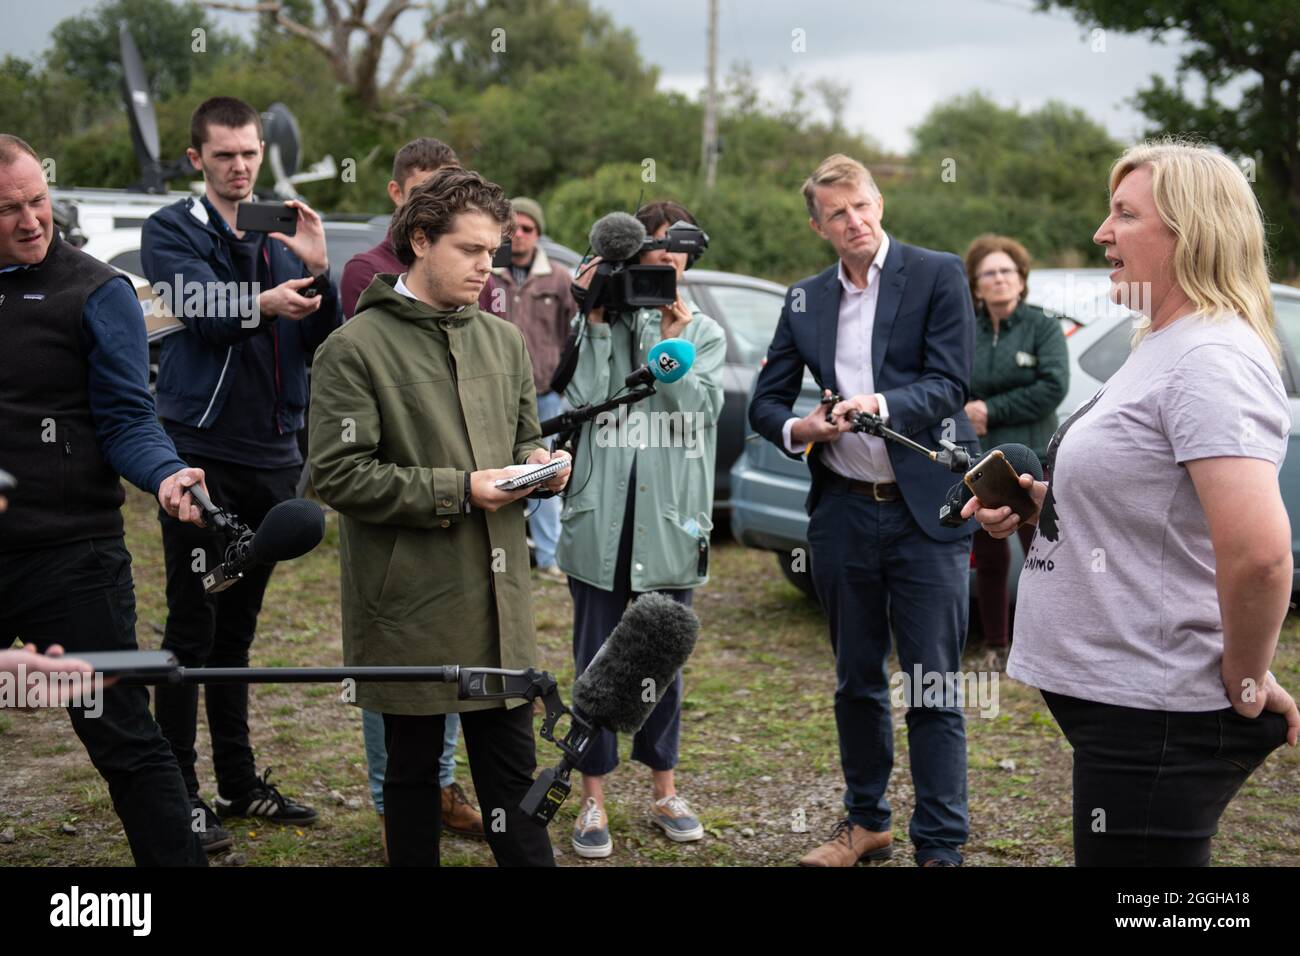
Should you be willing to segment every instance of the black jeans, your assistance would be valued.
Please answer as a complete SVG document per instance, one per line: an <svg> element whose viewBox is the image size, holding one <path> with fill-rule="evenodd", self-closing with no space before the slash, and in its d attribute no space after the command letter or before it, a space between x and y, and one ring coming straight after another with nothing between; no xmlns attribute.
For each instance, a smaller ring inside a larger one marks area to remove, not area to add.
<svg viewBox="0 0 1300 956"><path fill-rule="evenodd" d="M43 650L53 643L61 644L68 653L138 649L135 636L135 605L130 557L120 536L14 552L0 552L0 647L8 647L16 637ZM191 826L190 804L174 756L149 711L149 696L146 687L117 685L102 692L102 713L92 718L80 708L68 708L72 724L97 770L105 779L137 865L206 865L206 857Z"/></svg>
<svg viewBox="0 0 1300 956"><path fill-rule="evenodd" d="M554 854L546 828L535 823L518 808L530 787L536 764L532 706L524 705L508 709L502 707L460 713L471 775L482 812L486 838L499 866L555 866ZM383 714L388 762L383 786L388 853L391 866L436 866L440 865L441 800L439 760L443 747L445 715L397 715Z"/></svg>
<svg viewBox="0 0 1300 956"><path fill-rule="evenodd" d="M1255 719L1244 718L1231 709L1200 712L1160 712L1093 702L1043 691L1044 699L1074 750L1073 787L1073 825L1076 866L1207 866L1220 815L1246 779L1287 736L1286 719L1278 713L1265 712Z"/></svg>
<svg viewBox="0 0 1300 956"><path fill-rule="evenodd" d="M168 616L162 648L173 653L184 667L247 667L263 596L274 566L254 566L233 586L212 596L204 593L195 553L203 552L202 568L209 571L219 565L229 541L210 524L205 529L174 519L159 509L166 567ZM218 792L229 798L245 794L256 782L255 763L248 732L248 684L224 684L207 686L204 693ZM267 470L250 468L190 455L189 464L203 469L211 499L255 531L271 507L294 496L301 467ZM200 789L195 771L198 685L158 687L155 696L156 717L175 754L190 794L197 795Z"/></svg>

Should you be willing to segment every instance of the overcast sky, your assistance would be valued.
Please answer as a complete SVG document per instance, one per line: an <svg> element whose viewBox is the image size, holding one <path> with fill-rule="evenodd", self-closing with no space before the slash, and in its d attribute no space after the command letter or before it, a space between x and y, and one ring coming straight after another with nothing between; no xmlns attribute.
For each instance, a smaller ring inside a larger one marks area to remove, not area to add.
<svg viewBox="0 0 1300 956"><path fill-rule="evenodd" d="M792 76L808 82L824 77L850 85L845 124L897 152L908 151L911 130L937 101L981 89L1000 103L1030 110L1053 98L1081 108L1125 142L1139 136L1143 119L1126 101L1154 72L1171 78L1183 44L1156 45L1141 37L1106 34L1103 51L1093 51L1098 39L1064 13L1037 14L1026 0L719 0L719 82L736 62L748 61L768 99L786 103ZM707 4L702 0L593 0L637 35L644 59L660 67L664 86L696 96L705 82ZM1 0L6 27L0 34L0 52L30 57L48 46L50 29L60 20L96 5L82 0ZM247 32L251 17L230 13L216 13L221 24ZM793 49L801 37L804 50Z"/></svg>

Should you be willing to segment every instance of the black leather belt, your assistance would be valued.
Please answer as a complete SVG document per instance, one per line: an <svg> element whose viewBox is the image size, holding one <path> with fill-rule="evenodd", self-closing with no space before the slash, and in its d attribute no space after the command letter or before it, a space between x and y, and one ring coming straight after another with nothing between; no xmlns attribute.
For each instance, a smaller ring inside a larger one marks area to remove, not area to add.
<svg viewBox="0 0 1300 956"><path fill-rule="evenodd" d="M827 486L838 491L862 495L873 499L878 502L896 501L901 499L901 494L897 482L884 482L876 483L847 478L832 472L828 472L827 479Z"/></svg>

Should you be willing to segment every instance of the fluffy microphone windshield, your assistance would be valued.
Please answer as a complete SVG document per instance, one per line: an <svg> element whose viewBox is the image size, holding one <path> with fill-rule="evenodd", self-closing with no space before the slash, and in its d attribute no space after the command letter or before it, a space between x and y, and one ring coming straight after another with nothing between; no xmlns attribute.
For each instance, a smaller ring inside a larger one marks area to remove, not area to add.
<svg viewBox="0 0 1300 956"><path fill-rule="evenodd" d="M698 635L699 621L692 610L661 594L647 592L632 604L573 687L573 701L576 710L598 727L622 733L634 733L640 729L693 650Z"/></svg>
<svg viewBox="0 0 1300 956"><path fill-rule="evenodd" d="M619 261L629 259L638 254L647 235L645 228L634 216L621 212L612 212L596 221L589 234L589 241L593 251L605 261Z"/></svg>
<svg viewBox="0 0 1300 956"><path fill-rule="evenodd" d="M322 540L324 533L324 513L318 505L306 499L294 498L280 503L271 508L255 533L251 547L252 556L258 563L269 563L296 558L310 551Z"/></svg>

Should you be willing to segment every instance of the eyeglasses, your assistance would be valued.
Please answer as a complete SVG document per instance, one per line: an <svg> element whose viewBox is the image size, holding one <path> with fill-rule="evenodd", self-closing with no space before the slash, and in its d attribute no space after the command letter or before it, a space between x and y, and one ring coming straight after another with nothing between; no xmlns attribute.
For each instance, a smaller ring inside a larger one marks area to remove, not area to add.
<svg viewBox="0 0 1300 956"><path fill-rule="evenodd" d="M520 223L521 224L517 224L517 231L527 234L531 234L537 231L536 227Z"/></svg>
<svg viewBox="0 0 1300 956"><path fill-rule="evenodd" d="M1018 270L1011 268L1003 268L999 269L992 269L983 271L976 274L976 279L981 280L992 279L1000 277L1008 277L1018 274Z"/></svg>

